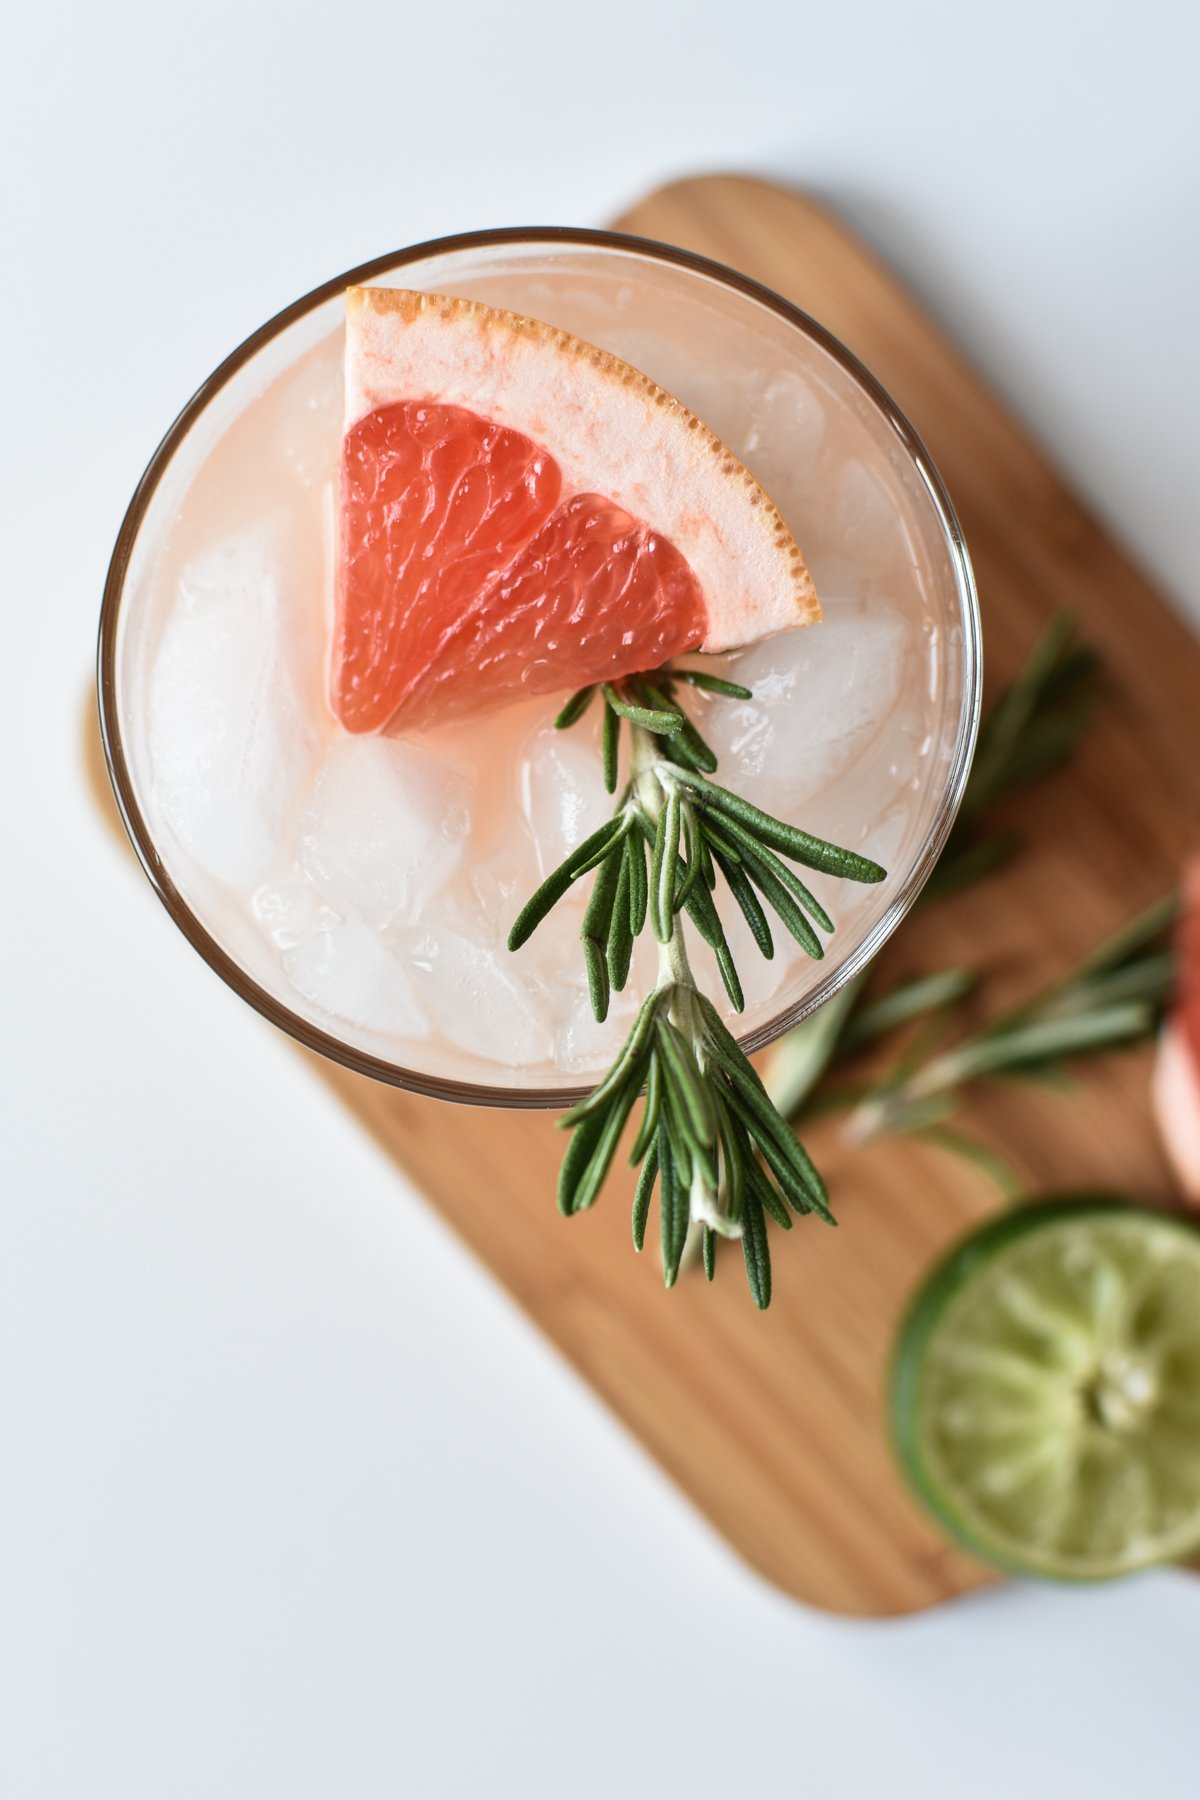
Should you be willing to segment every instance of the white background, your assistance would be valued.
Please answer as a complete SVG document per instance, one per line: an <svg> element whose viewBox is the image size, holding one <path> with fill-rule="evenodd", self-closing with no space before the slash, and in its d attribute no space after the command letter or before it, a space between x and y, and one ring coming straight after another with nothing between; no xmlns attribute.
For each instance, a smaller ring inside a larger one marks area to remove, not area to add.
<svg viewBox="0 0 1200 1800"><path fill-rule="evenodd" d="M1017 1586L899 1625L844 1625L804 1611L750 1576L524 1323L275 1036L194 957L90 812L78 744L100 589L116 525L145 459L180 402L238 339L301 291L366 257L445 230L512 222L599 223L665 178L704 168L771 172L814 188L890 257L1051 447L1089 499L1200 619L1197 32L1190 3L843 4L526 0L521 4L77 4L10 11L0 49L3 90L4 564L3 1192L0 1261L0 1792L6 1800L605 1795L1042 1796L1194 1795L1200 1582L1174 1572L1084 1594Z"/></svg>

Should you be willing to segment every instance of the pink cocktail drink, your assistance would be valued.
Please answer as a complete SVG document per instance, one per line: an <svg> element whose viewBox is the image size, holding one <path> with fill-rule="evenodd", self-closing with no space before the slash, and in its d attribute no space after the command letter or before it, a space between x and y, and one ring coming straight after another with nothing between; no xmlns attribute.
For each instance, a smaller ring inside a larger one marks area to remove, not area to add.
<svg viewBox="0 0 1200 1800"><path fill-rule="evenodd" d="M322 1049L391 1079L470 1097L552 1098L596 1079L611 1060L656 972L653 943L638 943L632 979L602 1025L592 1018L578 946L585 882L515 955L505 941L519 906L552 866L610 815L592 718L560 734L545 696L408 733L349 734L328 698L342 412L342 329L337 291L306 304L225 374L165 449L110 591L106 636L109 742L136 842L194 940L255 1003ZM811 884L838 924L824 962L812 962L782 933L774 960L762 961L737 915L727 923L747 993L739 1035L763 1043L863 963L901 916L940 848L965 776L978 698L977 622L968 570L950 510L919 445L868 376L803 316L719 272L653 249L591 237L468 241L371 271L372 282L460 294L547 320L637 365L708 423L766 487L803 547L825 612L824 622L713 660L712 668L753 689L748 702L696 694L696 717L720 758L720 780L755 804L885 864L889 878L873 889L817 875ZM698 944L692 959L702 988L721 997L710 954Z"/></svg>

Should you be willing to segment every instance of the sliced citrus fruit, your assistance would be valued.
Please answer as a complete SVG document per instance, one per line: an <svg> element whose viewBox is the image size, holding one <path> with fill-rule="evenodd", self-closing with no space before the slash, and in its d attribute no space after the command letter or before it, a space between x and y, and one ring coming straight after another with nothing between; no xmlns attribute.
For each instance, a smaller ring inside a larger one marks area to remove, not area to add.
<svg viewBox="0 0 1200 1800"><path fill-rule="evenodd" d="M1181 885L1180 910L1175 939L1174 996L1157 1048L1152 1088L1155 1112L1165 1148L1185 1196L1193 1202L1200 1202L1200 857L1194 857L1186 867Z"/></svg>
<svg viewBox="0 0 1200 1800"><path fill-rule="evenodd" d="M891 1421L900 1462L919 1498L960 1541L987 1561L1022 1572L1063 1579L1104 1579L1200 1549L1200 1233L1190 1221L1103 1197L1032 1203L986 1226L953 1251L924 1284L901 1328L891 1377Z"/></svg>
<svg viewBox="0 0 1200 1800"><path fill-rule="evenodd" d="M550 693L645 670L684 650L722 651L819 618L819 606L802 554L772 502L746 468L703 424L649 379L607 353L540 322L458 298L361 287L348 292L339 575L332 669L333 708L351 732L412 725L494 704L514 694Z"/></svg>

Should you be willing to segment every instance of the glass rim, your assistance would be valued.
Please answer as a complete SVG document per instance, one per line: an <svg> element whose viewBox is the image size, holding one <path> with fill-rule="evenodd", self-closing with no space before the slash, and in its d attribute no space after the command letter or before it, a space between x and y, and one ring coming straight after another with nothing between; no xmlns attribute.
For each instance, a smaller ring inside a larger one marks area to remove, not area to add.
<svg viewBox="0 0 1200 1800"><path fill-rule="evenodd" d="M139 806L122 738L117 683L117 632L130 560L149 506L177 450L216 394L274 338L347 288L438 255L505 245L578 245L619 250L694 271L746 295L794 326L832 357L869 396L898 437L922 478L943 532L955 578L962 628L963 700L945 788L934 820L899 892L859 945L804 997L738 1041L748 1054L763 1048L817 1010L866 967L911 908L944 847L965 790L979 724L982 674L981 625L975 581L962 530L944 484L918 433L869 369L818 321L764 284L703 255L651 239L609 230L561 226L518 226L472 231L439 237L373 259L319 285L268 319L223 360L188 400L154 451L134 491L120 527L105 580L98 638L97 685L100 729L110 780L127 834L148 879L176 926L226 985L267 1020L307 1048L356 1073L423 1096L447 1101L520 1110L563 1109L587 1095L595 1083L515 1088L435 1076L353 1047L294 1011L258 983L208 931L174 883Z"/></svg>

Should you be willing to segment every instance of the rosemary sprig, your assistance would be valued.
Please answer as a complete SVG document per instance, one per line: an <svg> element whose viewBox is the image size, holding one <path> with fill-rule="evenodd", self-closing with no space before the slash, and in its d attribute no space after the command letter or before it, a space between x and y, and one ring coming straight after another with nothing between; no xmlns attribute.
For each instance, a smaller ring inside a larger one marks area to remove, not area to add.
<svg viewBox="0 0 1200 1800"><path fill-rule="evenodd" d="M739 1238L753 1300L762 1309L770 1303L771 1269L766 1217L790 1230L793 1214L813 1213L833 1224L826 1187L798 1140L773 1107L760 1080L709 1000L696 989L678 933L670 946L673 972L645 1001L620 1056L599 1086L559 1121L573 1133L559 1173L559 1209L569 1215L593 1205L609 1172L622 1134L640 1096L645 1096L629 1162L640 1170L633 1203L633 1244L643 1249L653 1195L658 1194L662 1266L667 1287L676 1281L690 1231L699 1231L707 1278L713 1279L718 1241Z"/></svg>
<svg viewBox="0 0 1200 1800"><path fill-rule="evenodd" d="M745 1000L716 899L722 880L764 957L775 953L767 907L809 955L818 959L834 922L790 864L864 882L878 882L886 873L877 863L779 821L711 780L718 760L675 697L681 682L730 698L750 698L749 690L698 669L672 667L575 694L555 721L563 730L577 722L598 694L605 709L600 738L606 789L616 793L622 729L630 736L629 775L612 818L553 870L523 908L510 932L509 949L518 950L576 881L595 873L581 930L592 1009L599 1021L628 980L633 943L649 924L659 944L660 975L613 1066L592 1093L559 1120L572 1134L560 1171L558 1205L568 1215L590 1208L603 1187L630 1116L644 1095L630 1160L640 1171L633 1204L633 1241L641 1250L655 1191L658 1196L662 1265L667 1286L675 1282L690 1235L699 1235L706 1275L712 1280L720 1241L739 1238L752 1296L761 1309L771 1300L771 1270L767 1218L789 1230L794 1214L814 1213L832 1223L824 1182L711 1002L698 990L687 955L684 916L714 954L729 1002L740 1013Z"/></svg>
<svg viewBox="0 0 1200 1800"><path fill-rule="evenodd" d="M966 997L976 987L976 975L966 969L950 969L902 982L869 1003L861 998L872 971L862 971L805 1021L782 1038L772 1049L768 1072L768 1086L781 1112L793 1122L824 1109L819 1085L829 1070L897 1027L937 1015Z"/></svg>
<svg viewBox="0 0 1200 1800"><path fill-rule="evenodd" d="M1015 680L998 697L981 726L971 771L957 819L942 855L922 894L922 902L944 898L969 886L1006 863L1021 845L1017 833L992 827L988 816L999 800L1047 775L1071 757L1091 722L1099 693L1099 658L1094 650L1080 642L1073 619L1062 613L1052 619L1034 645Z"/></svg>
<svg viewBox="0 0 1200 1800"><path fill-rule="evenodd" d="M920 1137L975 1160L1006 1189L1015 1185L1011 1170L998 1157L950 1125L974 1083L1002 1078L1064 1084L1066 1066L1083 1057L1130 1045L1153 1034L1170 989L1172 960L1165 938L1177 904L1170 896L1147 909L1085 959L1071 975L946 1046L944 1027L974 983L970 971L952 970L906 982L848 1019L832 1023L839 1058L864 1047L895 1025L921 1019L932 1033L920 1032L882 1075L866 1086L818 1089L796 1051L772 1064L768 1081L775 1101L792 1120L842 1104L850 1109L845 1136L858 1146L895 1132Z"/></svg>
<svg viewBox="0 0 1200 1800"><path fill-rule="evenodd" d="M714 953L730 1003L741 1012L744 995L714 896L720 875L742 914L763 956L772 958L775 946L764 902L810 957L825 954L818 933L834 930L829 914L784 859L823 873L872 884L886 873L876 862L782 822L709 779L718 759L674 696L680 682L732 698L749 699L750 690L699 670L671 668L576 693L554 722L562 730L578 722L599 690L605 709L601 743L606 789L616 791L619 735L623 725L631 738L630 774L613 817L551 872L523 908L509 933L509 950L518 950L577 879L597 873L583 925L584 951L595 1018L605 1019L612 991L621 991L627 981L632 944L648 923L662 946L671 941L677 915L684 911Z"/></svg>
<svg viewBox="0 0 1200 1800"><path fill-rule="evenodd" d="M920 904L947 898L970 887L1006 863L1021 846L1018 834L991 823L996 803L1048 774L1071 756L1091 723L1100 688L1098 655L1079 640L1074 622L1064 613L1054 617L1035 642L1014 682L1000 694L983 722L964 797L946 848L921 894ZM868 978L866 971L785 1037L773 1050L769 1079L783 1112L794 1120L826 1103L812 1098L825 1073L891 1025L907 1018L938 1014L964 996L976 983L968 970L949 970L902 985L882 1002L861 1005ZM888 1017L898 1007L903 1017Z"/></svg>

